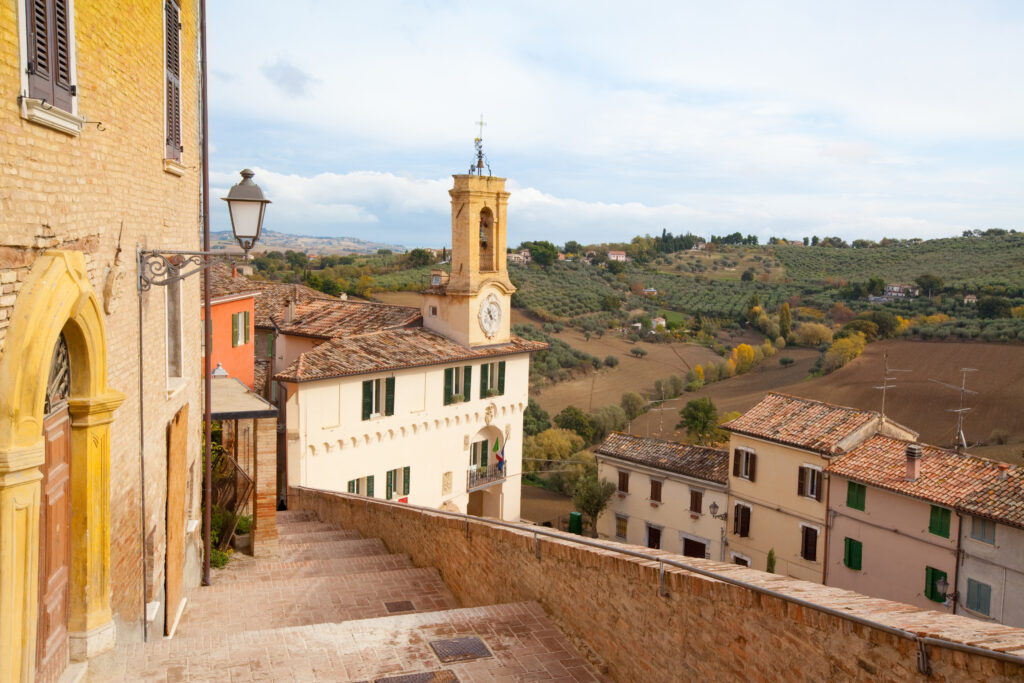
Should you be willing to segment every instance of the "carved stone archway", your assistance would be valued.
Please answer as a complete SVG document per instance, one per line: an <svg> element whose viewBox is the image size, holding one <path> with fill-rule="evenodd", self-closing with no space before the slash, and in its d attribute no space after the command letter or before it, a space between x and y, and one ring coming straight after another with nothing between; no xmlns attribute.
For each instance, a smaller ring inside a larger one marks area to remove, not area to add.
<svg viewBox="0 0 1024 683"><path fill-rule="evenodd" d="M72 370L69 405L72 422L71 455L71 559L69 628L71 659L83 659L113 646L110 573L110 424L125 395L107 386L107 342L102 307L89 281L82 252L50 250L35 260L19 293L0 359L0 681L32 681L34 673L38 597L40 469L45 459L43 432L44 406L53 350L61 332L66 338Z"/></svg>

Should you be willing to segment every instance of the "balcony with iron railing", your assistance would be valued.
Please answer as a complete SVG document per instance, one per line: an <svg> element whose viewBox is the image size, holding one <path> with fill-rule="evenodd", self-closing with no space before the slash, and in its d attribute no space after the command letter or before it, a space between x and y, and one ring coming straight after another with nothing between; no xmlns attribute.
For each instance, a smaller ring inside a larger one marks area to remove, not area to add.
<svg viewBox="0 0 1024 683"><path fill-rule="evenodd" d="M467 472L467 491L484 488L503 481L506 477L505 468L504 463L493 463L486 466L471 466Z"/></svg>

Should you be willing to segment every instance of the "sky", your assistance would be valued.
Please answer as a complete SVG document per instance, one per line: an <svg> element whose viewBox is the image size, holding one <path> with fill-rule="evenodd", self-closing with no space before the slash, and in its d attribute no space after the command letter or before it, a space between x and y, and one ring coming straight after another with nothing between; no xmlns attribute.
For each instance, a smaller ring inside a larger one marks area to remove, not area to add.
<svg viewBox="0 0 1024 683"><path fill-rule="evenodd" d="M411 247L449 244L451 175L468 171L482 113L484 149L494 175L509 179L509 245L529 240L612 242L647 233L749 234L797 239L812 235L870 239L949 236L973 228L1024 228L1024 3L1015 1L649 2L413 2L314 0L216 0L208 3L212 197L223 196L247 166L272 202L263 227L296 234L348 236ZM214 229L230 228L223 206L215 206Z"/></svg>

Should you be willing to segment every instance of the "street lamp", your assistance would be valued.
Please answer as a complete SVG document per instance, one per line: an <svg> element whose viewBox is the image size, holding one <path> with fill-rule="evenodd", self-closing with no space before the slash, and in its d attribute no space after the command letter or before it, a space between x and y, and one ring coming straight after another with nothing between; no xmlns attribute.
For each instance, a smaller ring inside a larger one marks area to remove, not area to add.
<svg viewBox="0 0 1024 683"><path fill-rule="evenodd" d="M228 203L234 237L247 255L249 251L259 238L266 206L271 201L264 197L261 188L252 181L253 171L244 168L240 173L243 179L231 188L227 197L221 199Z"/></svg>
<svg viewBox="0 0 1024 683"><path fill-rule="evenodd" d="M713 518L723 520L723 521L727 519L727 513L717 514L720 507L717 503L713 501L709 506L709 510Z"/></svg>
<svg viewBox="0 0 1024 683"><path fill-rule="evenodd" d="M950 587L948 581L945 576L942 576L935 581L935 587L940 595L944 598L944 601L947 606L951 602L956 602L959 596L957 592L949 593L948 591Z"/></svg>

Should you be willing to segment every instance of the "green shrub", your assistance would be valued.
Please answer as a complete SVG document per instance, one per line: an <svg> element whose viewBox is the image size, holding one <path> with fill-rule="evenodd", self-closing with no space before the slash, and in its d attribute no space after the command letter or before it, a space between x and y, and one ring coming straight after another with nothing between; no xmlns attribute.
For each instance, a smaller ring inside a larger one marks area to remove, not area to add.
<svg viewBox="0 0 1024 683"><path fill-rule="evenodd" d="M252 515L243 515L238 518L237 525L235 531L236 534L249 534L252 526Z"/></svg>
<svg viewBox="0 0 1024 683"><path fill-rule="evenodd" d="M793 365L795 361L792 357L784 356L779 358L779 362L781 366L786 367Z"/></svg>
<svg viewBox="0 0 1024 683"><path fill-rule="evenodd" d="M215 548L211 548L210 563L211 567L219 569L224 567L231 559L231 551L221 551Z"/></svg>
<svg viewBox="0 0 1024 683"><path fill-rule="evenodd" d="M604 360L604 365L607 367L616 367L619 363L619 358L614 355L608 355Z"/></svg>

